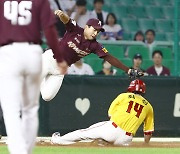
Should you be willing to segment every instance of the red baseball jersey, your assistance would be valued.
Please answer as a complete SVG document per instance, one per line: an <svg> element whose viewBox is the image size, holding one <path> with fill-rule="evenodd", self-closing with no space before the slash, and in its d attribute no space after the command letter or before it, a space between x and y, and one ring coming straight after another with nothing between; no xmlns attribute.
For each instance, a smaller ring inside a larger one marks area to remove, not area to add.
<svg viewBox="0 0 180 154"><path fill-rule="evenodd" d="M100 57L106 56L108 51L99 43L95 40L86 40L84 37L84 29L78 26L76 22L74 20L70 20L66 25L66 32L63 38L62 39L59 43L59 47L62 53L64 60L66 60L69 65L73 64L74 63L83 57L93 53L99 56Z"/></svg>
<svg viewBox="0 0 180 154"><path fill-rule="evenodd" d="M0 0L0 46L14 42L28 42L41 43L41 31L54 24L55 22L55 18L53 13L50 8L49 1L47 0Z"/></svg>

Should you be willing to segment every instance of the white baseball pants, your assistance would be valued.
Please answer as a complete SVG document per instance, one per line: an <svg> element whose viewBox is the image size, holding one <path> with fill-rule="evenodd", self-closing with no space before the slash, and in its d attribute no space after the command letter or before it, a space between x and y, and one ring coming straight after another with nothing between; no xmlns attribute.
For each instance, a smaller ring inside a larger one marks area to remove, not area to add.
<svg viewBox="0 0 180 154"><path fill-rule="evenodd" d="M124 145L129 144L132 140L133 137L131 136L126 135L126 132L120 128L118 127L116 128L113 126L111 121L103 121L90 126L90 127L86 129L82 129L74 131L59 137L52 137L52 143L65 145L72 144L76 143L78 141L90 139L102 139L115 145Z"/></svg>
<svg viewBox="0 0 180 154"><path fill-rule="evenodd" d="M38 117L40 86L40 79L42 67L42 50L40 45L35 45L27 43L13 43L5 46L0 47L0 100L3 112L4 119L8 138L8 148L11 154L31 154L34 147L38 129Z"/></svg>
<svg viewBox="0 0 180 154"><path fill-rule="evenodd" d="M56 60L53 57L53 53L51 49L50 49L43 53L42 58L42 66L41 87L40 89L42 97L45 101L49 101L53 99L55 97L59 90L61 86L63 81L64 75L61 75L60 72L59 68L58 68Z"/></svg>

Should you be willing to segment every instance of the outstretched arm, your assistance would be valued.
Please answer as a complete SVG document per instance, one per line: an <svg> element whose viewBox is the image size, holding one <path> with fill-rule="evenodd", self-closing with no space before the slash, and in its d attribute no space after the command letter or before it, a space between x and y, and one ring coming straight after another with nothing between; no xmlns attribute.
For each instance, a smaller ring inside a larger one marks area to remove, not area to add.
<svg viewBox="0 0 180 154"><path fill-rule="evenodd" d="M109 54L105 55L107 56L102 57L103 59L107 61L114 66L123 70L128 74L130 78L136 78L140 77L144 75L142 71L141 70L131 69L129 68L116 58Z"/></svg>
<svg viewBox="0 0 180 154"><path fill-rule="evenodd" d="M64 24L67 24L69 22L70 18L69 16L62 11L61 10L57 10L53 13L55 13L55 15L57 15Z"/></svg>
<svg viewBox="0 0 180 154"><path fill-rule="evenodd" d="M127 66L126 66L120 61L116 58L109 54L108 54L102 58L107 61L114 66L123 70L127 73L130 74L128 73L129 69Z"/></svg>

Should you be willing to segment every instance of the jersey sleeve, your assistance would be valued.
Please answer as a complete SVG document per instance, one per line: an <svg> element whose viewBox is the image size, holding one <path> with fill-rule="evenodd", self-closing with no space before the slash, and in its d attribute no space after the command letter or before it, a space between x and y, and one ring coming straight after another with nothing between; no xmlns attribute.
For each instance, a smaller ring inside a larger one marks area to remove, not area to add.
<svg viewBox="0 0 180 154"><path fill-rule="evenodd" d="M108 50L99 43L97 42L95 42L93 47L95 47L91 50L93 50L93 54L94 53L99 57L101 58L107 55L108 54Z"/></svg>
<svg viewBox="0 0 180 154"><path fill-rule="evenodd" d="M40 8L40 15L41 25L42 29L45 29L50 26L55 24L56 20L55 21L55 16L50 8L50 5L48 0L44 0L40 2L42 3L41 4L39 10Z"/></svg>
<svg viewBox="0 0 180 154"><path fill-rule="evenodd" d="M111 117L114 113L115 112L116 112L117 107L120 102L121 102L122 97L121 93L119 96L117 96L111 104L108 111L108 116Z"/></svg>
<svg viewBox="0 0 180 154"><path fill-rule="evenodd" d="M146 135L150 135L154 130L154 115L152 106L150 106L150 108L146 118L145 117L144 126L144 134Z"/></svg>
<svg viewBox="0 0 180 154"><path fill-rule="evenodd" d="M75 20L71 19L70 19L68 23L66 24L65 25L66 30L69 32L75 31L79 31L80 28L78 24L77 24Z"/></svg>

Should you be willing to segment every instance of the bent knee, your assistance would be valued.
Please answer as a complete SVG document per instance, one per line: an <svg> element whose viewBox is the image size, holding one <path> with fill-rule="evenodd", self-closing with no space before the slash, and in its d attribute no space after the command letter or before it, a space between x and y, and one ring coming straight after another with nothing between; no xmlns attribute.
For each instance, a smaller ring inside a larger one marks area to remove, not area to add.
<svg viewBox="0 0 180 154"><path fill-rule="evenodd" d="M41 91L41 93L43 100L47 101L51 101L55 96L51 94L47 93Z"/></svg>

